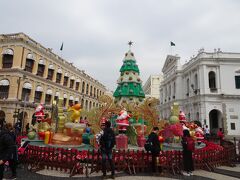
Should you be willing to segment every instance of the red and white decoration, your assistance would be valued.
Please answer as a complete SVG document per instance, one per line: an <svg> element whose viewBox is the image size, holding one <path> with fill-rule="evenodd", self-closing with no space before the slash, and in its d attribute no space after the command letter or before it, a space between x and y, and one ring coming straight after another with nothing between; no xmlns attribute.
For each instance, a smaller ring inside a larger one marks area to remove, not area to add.
<svg viewBox="0 0 240 180"><path fill-rule="evenodd" d="M121 132L125 132L127 128L129 125L129 120L128 120L131 116L129 115L125 109L123 110L121 110L118 117L117 118L116 123L118 126L119 131Z"/></svg>

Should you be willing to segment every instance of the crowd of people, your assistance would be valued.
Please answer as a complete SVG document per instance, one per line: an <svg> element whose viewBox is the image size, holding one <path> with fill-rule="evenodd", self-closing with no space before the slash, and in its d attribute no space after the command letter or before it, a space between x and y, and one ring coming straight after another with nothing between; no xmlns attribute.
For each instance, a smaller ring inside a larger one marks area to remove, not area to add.
<svg viewBox="0 0 240 180"><path fill-rule="evenodd" d="M3 179L4 169L4 164L8 161L12 174L8 179L16 179L17 174L16 170L18 157L17 150L16 140L16 136L20 134L21 130L20 124L16 123L14 127L11 123L4 123L0 129L0 180ZM107 178L107 159L111 170L111 178L114 179L115 177L115 170L114 163L112 157L112 151L116 143L116 140L114 132L111 127L111 121L107 121L101 124L102 131L100 133L99 141L99 145L102 156L102 167L103 179ZM191 137L188 129L183 129L183 135L181 143L183 150L183 171L184 169L183 175L189 176L193 175L194 167L192 156L195 146ZM153 127L152 131L149 135L147 139L147 143L152 145L150 150L152 157L152 161L151 168L153 175L157 172L161 171L161 169L156 169L157 159L162 149L160 147L160 142L158 137L159 131L159 127ZM224 137L224 134L221 127L216 134L219 139L221 145ZM205 139L207 140L211 137L210 131L207 125L204 128ZM25 128L28 133L29 128L29 122Z"/></svg>

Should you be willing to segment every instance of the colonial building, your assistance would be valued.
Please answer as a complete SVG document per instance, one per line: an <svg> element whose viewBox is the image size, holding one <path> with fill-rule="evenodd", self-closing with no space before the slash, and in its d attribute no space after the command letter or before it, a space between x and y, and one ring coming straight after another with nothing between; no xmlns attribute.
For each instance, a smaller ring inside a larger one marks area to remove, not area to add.
<svg viewBox="0 0 240 180"><path fill-rule="evenodd" d="M4 119L8 122L13 122L18 118L26 119L23 122L31 122L31 121L35 106L40 103L44 103L47 111L51 112L51 105L53 100L59 98L63 98L65 107L71 104L80 103L84 109L88 110L94 107L99 107L98 97L104 94L106 90L105 86L98 81L88 75L82 70L80 70L72 64L52 52L51 49L46 48L23 33L16 34L8 34L0 35L0 54L1 52L0 61L0 118L2 122ZM15 118L13 119L13 114Z"/></svg>
<svg viewBox="0 0 240 180"><path fill-rule="evenodd" d="M170 116L171 106L174 102L178 102L180 106L180 109L184 111L188 120L195 120L199 121L204 125L208 125L213 133L219 128L223 128L225 134L230 135L240 135L240 53L231 53L223 52L219 49L211 53L203 51L205 50L200 48L198 55L182 66L180 63L180 57L176 56L168 55L162 70L163 74L163 80L160 89L160 115L162 119L166 119Z"/></svg>
<svg viewBox="0 0 240 180"><path fill-rule="evenodd" d="M144 92L146 97L153 97L157 99L160 99L160 86L162 79L162 75L150 75L150 76L145 83L143 87Z"/></svg>

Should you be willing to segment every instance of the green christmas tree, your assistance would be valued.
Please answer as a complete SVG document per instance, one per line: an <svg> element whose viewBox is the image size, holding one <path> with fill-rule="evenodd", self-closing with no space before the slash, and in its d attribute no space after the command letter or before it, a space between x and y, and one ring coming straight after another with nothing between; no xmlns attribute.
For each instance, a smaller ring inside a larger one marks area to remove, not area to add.
<svg viewBox="0 0 240 180"><path fill-rule="evenodd" d="M115 98L115 103L119 104L120 105L123 103L136 103L137 105L143 101L145 97L144 90L143 92L142 86L142 82L139 76L140 72L133 53L130 49L125 55L123 62L123 64L120 70L121 75L117 82L119 84L118 85L113 95ZM133 42L129 42L129 46L131 46Z"/></svg>

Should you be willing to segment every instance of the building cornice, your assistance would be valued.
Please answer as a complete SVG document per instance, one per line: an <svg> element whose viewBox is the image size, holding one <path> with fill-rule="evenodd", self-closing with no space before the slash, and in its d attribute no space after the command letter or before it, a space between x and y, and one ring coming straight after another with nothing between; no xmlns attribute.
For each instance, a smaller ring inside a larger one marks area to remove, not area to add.
<svg viewBox="0 0 240 180"><path fill-rule="evenodd" d="M73 72L78 75L82 75L82 78L89 78L84 80L92 82L98 85L102 88L106 90L106 87L101 83L97 80L94 79L90 76L85 73L84 70L81 70L74 66L73 65L73 64L65 60L54 53L52 52L50 48L46 48L39 43L35 41L24 33L15 33L17 34L12 34L0 35L0 42L3 43L1 44L6 43L10 45L14 45L14 43L19 43L24 47L28 48L29 50L33 49L38 52L44 55L45 57L50 58L61 66Z"/></svg>

